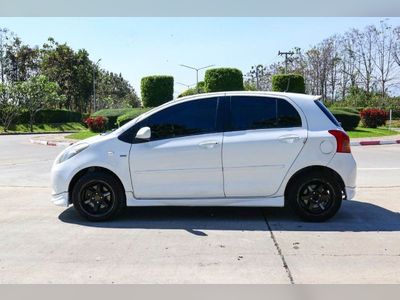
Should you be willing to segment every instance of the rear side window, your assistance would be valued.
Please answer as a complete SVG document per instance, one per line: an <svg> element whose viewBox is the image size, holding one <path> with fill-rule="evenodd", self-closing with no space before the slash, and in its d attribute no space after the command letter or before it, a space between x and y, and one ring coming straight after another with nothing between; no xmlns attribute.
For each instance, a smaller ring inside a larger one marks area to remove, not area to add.
<svg viewBox="0 0 400 300"><path fill-rule="evenodd" d="M259 129L276 128L301 127L302 125L301 118L297 111L290 103L283 99L279 99L263 97L249 96L235 96L231 98L231 130L235 131Z"/></svg>
<svg viewBox="0 0 400 300"><path fill-rule="evenodd" d="M248 130L255 129L272 128L276 127L276 99L271 99L263 97L251 97L239 96L237 97L232 97L231 108L231 126L233 131Z"/></svg>
<svg viewBox="0 0 400 300"><path fill-rule="evenodd" d="M211 133L216 131L216 115L218 98L209 98L186 102L169 107L148 117L148 118L142 121L141 127L148 126L151 128L152 140L166 139L170 138Z"/></svg>
<svg viewBox="0 0 400 300"><path fill-rule="evenodd" d="M320 100L313 101L316 103L316 104L322 111L330 120L333 124L339 127L341 127L341 125L334 116L325 106Z"/></svg>
<svg viewBox="0 0 400 300"><path fill-rule="evenodd" d="M277 101L278 109L278 127L280 128L297 127L301 127L302 125L301 117L300 116L296 109L287 101L282 99L278 99Z"/></svg>

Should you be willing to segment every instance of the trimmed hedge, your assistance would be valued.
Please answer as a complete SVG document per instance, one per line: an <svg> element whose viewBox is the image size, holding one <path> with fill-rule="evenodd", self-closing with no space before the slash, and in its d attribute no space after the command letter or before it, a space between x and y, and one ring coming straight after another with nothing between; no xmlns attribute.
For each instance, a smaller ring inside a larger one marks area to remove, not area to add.
<svg viewBox="0 0 400 300"><path fill-rule="evenodd" d="M119 127L123 125L137 117L142 114L148 111L153 108L135 108L133 109L132 109L128 112L118 117L116 121Z"/></svg>
<svg viewBox="0 0 400 300"><path fill-rule="evenodd" d="M361 118L360 117L358 113L352 113L347 111L339 110L333 110L332 108L331 112L335 117L341 124L344 130L352 130L358 127Z"/></svg>
<svg viewBox="0 0 400 300"><path fill-rule="evenodd" d="M277 74L272 76L272 91L281 92L305 93L305 83L304 78L302 75L296 74Z"/></svg>
<svg viewBox="0 0 400 300"><path fill-rule="evenodd" d="M118 127L117 122L117 118L133 109L131 108L126 108L122 109L103 109L96 112L91 115L93 117L95 117L100 116L105 117L108 119L107 128L108 130L113 129Z"/></svg>
<svg viewBox="0 0 400 300"><path fill-rule="evenodd" d="M243 81L243 75L241 71L237 69L233 68L213 68L215 69L210 69L206 71L205 75L204 84L204 88L206 92L234 91L239 91L244 90Z"/></svg>
<svg viewBox="0 0 400 300"><path fill-rule="evenodd" d="M46 109L38 112L35 117L35 124L46 123L59 123L78 122L82 122L83 117L81 113L67 110L55 109ZM17 124L29 123L29 114L27 111L23 111L20 116L13 121Z"/></svg>
<svg viewBox="0 0 400 300"><path fill-rule="evenodd" d="M159 75L155 76L142 77L141 81L141 94L143 105L146 107L155 107L160 105L173 99L173 94L174 78L171 76L162 76Z"/></svg>

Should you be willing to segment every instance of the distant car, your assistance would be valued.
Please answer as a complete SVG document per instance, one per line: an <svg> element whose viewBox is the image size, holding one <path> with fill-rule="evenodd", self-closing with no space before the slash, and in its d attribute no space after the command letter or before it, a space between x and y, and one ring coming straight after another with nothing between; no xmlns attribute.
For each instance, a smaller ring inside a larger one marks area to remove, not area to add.
<svg viewBox="0 0 400 300"><path fill-rule="evenodd" d="M101 221L113 218L126 206L220 206L281 207L288 205L302 218L309 221L324 221L335 215L341 205L342 199L352 199L355 193L356 165L350 150L349 138L335 118L316 96L287 93L257 92L207 93L171 101L151 110L112 132L87 139L65 149L56 159L52 168L53 202L57 205L67 206L72 204L81 215L92 221Z"/></svg>

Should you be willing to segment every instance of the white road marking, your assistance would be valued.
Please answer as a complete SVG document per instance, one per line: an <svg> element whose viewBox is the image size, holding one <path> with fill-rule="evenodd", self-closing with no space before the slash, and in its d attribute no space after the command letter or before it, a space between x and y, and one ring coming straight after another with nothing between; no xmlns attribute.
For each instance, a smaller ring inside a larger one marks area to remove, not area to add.
<svg viewBox="0 0 400 300"><path fill-rule="evenodd" d="M400 167L380 167L376 168L370 167L372 168L356 168L359 170L400 170Z"/></svg>

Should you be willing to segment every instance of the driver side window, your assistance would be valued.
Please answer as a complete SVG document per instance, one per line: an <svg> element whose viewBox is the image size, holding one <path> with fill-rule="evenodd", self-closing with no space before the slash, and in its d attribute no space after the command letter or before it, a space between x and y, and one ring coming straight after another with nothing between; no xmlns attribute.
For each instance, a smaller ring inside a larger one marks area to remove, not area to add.
<svg viewBox="0 0 400 300"><path fill-rule="evenodd" d="M204 134L216 132L216 128L217 98L207 98L180 103L164 109L150 116L138 124L138 129L142 127L147 126L151 128L151 140L156 140L187 136Z"/></svg>

